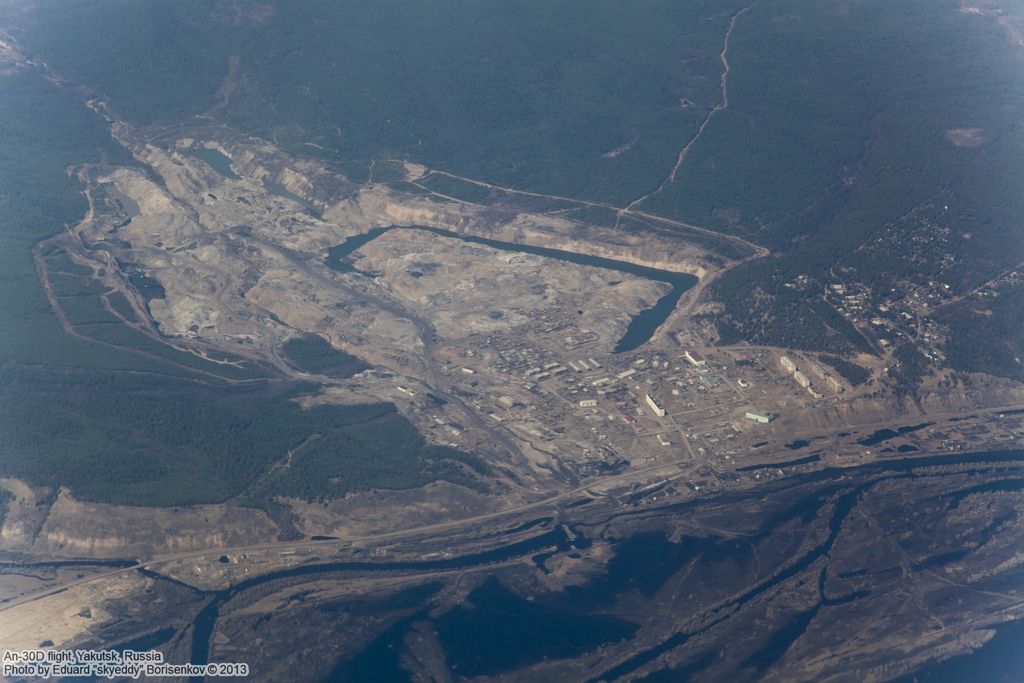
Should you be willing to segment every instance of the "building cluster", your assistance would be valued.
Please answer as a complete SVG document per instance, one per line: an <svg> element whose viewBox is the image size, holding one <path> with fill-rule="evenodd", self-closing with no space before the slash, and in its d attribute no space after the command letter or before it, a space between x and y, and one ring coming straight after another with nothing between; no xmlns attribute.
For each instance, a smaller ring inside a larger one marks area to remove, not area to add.
<svg viewBox="0 0 1024 683"><path fill-rule="evenodd" d="M563 328L553 339L549 330L530 325L512 333L472 335L447 353L442 371L456 383L449 390L466 406L544 449L559 453L566 467L579 476L610 471L626 462L626 452L643 462L658 462L658 458L673 457L683 439L688 452L704 460L740 452L727 444L747 433L741 422L763 425L778 419L768 406L750 406L749 387L753 386L771 402L778 387L778 374L759 357L736 361L731 354L705 358L700 351L702 340L676 337L677 350L655 349L623 353L606 353L591 345L590 333ZM422 399L412 401L437 416L437 434L458 441L477 438ZM657 451L634 451L638 438L659 447ZM764 361L777 362L778 355L764 353ZM813 367L803 372L813 378Z"/></svg>
<svg viewBox="0 0 1024 683"><path fill-rule="evenodd" d="M810 378L799 367L794 360L783 354L780 359L780 364L787 373L791 374L792 378L800 387L805 389L815 398L821 399L823 395L819 392ZM842 383L828 372L818 363L810 363L810 370L816 376L830 389L835 393L841 393L844 389Z"/></svg>
<svg viewBox="0 0 1024 683"><path fill-rule="evenodd" d="M927 268L909 268L902 272L880 274L849 268L839 270L844 282L829 283L825 288L825 300L850 322L873 344L882 349L891 349L909 341L915 344L922 354L936 362L944 361L945 328L933 319L934 311L955 299L958 294L956 283L964 281L964 263L955 245L962 237L948 226L948 207L943 200L937 200L919 207L899 220L886 226L859 249L866 255L898 253L907 264L927 264ZM977 295L986 295L984 288Z"/></svg>
<svg viewBox="0 0 1024 683"><path fill-rule="evenodd" d="M811 363L810 365L812 373L816 375L820 380L824 382L827 387L836 393L840 393L844 391L844 386L838 379L827 372L822 365L815 363Z"/></svg>

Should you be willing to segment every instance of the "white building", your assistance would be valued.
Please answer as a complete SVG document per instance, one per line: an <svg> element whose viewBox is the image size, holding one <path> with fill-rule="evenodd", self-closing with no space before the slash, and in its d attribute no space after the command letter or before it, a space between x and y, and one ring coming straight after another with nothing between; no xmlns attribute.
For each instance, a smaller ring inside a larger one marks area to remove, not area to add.
<svg viewBox="0 0 1024 683"><path fill-rule="evenodd" d="M797 365L787 356L783 355L780 359L780 362L783 368L788 372L792 373L797 371L798 369Z"/></svg>
<svg viewBox="0 0 1024 683"><path fill-rule="evenodd" d="M691 350L684 351L684 358L694 366L698 368L702 368L706 366L707 362L698 352Z"/></svg>
<svg viewBox="0 0 1024 683"><path fill-rule="evenodd" d="M650 409L656 416L660 417L664 417L666 414L666 410L649 394L645 394L645 401Z"/></svg>
<svg viewBox="0 0 1024 683"><path fill-rule="evenodd" d="M771 422L774 420L774 416L770 414L765 413L765 414L747 411L745 415L746 418L753 420L757 422L766 424Z"/></svg>

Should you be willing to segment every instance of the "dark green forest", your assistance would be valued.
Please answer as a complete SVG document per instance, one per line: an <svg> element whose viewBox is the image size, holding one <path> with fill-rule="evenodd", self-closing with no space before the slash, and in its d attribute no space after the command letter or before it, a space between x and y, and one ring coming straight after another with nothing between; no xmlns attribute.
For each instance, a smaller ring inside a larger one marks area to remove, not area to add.
<svg viewBox="0 0 1024 683"><path fill-rule="evenodd" d="M367 363L352 355L333 347L318 335L305 335L305 336L288 340L284 345L283 350L287 358L302 371L340 378L350 377L370 367Z"/></svg>
<svg viewBox="0 0 1024 683"><path fill-rule="evenodd" d="M34 71L17 71L0 76L0 290L0 476L14 476L38 486L68 486L80 499L157 507L220 501L242 494L293 448L309 440L316 444L308 463L300 460L279 483L269 476L246 500L258 505L264 496L284 494L323 499L366 488L419 486L440 478L469 483L468 464L482 471L483 465L469 455L428 445L409 422L388 404L301 409L293 399L302 387L281 385L258 366L227 367L172 348L125 325L102 304L105 292L86 270L57 249L44 253L56 297L82 339L66 335L48 305L32 261L32 245L82 218L87 207L79 186L66 170L76 164L101 162L131 163L110 137L104 123L70 95L55 88ZM350 371L358 360L307 351L307 362L331 362ZM130 318L133 314L122 295L108 297L111 307Z"/></svg>
<svg viewBox="0 0 1024 683"><path fill-rule="evenodd" d="M41 3L32 13L12 18L23 40L62 72L106 95L118 111L140 123L168 123L213 109L232 54L239 58L238 88L216 115L230 124L301 150L339 160L406 158L502 185L624 202L658 184L675 155L717 99L718 50L730 15L742 6L742 0L632 1L443 0L435 3L410 3L393 0L347 3L322 0L254 6L240 19L221 11L223 3L202 0L168 3L155 0L103 0L80 3ZM302 143L314 143L338 154L321 153Z"/></svg>
<svg viewBox="0 0 1024 683"><path fill-rule="evenodd" d="M504 186L622 204L659 186L681 148L719 99L720 49L730 18L746 5L740 0L613 2L450 0L425 4L312 2L252 4L236 15L217 1L98 0L73 4L45 2L8 18L17 36L59 70L108 98L114 108L140 124L173 123L202 112L306 154L315 153L362 180L370 159L408 159ZM729 45L729 108L712 118L673 184L641 205L643 209L749 238L774 250L777 257L730 271L713 289L725 310L715 318L722 338L843 353L866 349L864 340L832 312L785 288L803 274L813 286L824 286L837 267L856 281L885 284L934 276L969 290L1023 255L1024 195L1018 188L1024 149L1024 84L1019 77L1020 58L1003 27L989 17L965 13L952 0L859 0L761 0L738 18ZM912 237L925 220L971 239L955 240L952 266L937 243L908 260L902 247L870 249L888 229ZM500 203L503 196L440 175L425 180L435 190ZM948 135L953 130L979 130L978 144L954 145ZM610 211L576 211L579 219L611 223ZM227 101L217 94L226 81L233 87ZM951 353L951 361L963 368L962 354Z"/></svg>
<svg viewBox="0 0 1024 683"><path fill-rule="evenodd" d="M8 504L16 498L11 493L4 489L0 489L0 525L2 525L6 516L8 509Z"/></svg>
<svg viewBox="0 0 1024 683"><path fill-rule="evenodd" d="M292 400L294 389L273 389L262 385L246 389L204 388L183 381L112 373L43 371L6 366L0 369L0 469L4 476L14 476L38 485L67 485L82 499L122 504L162 506L218 502L243 493L288 452L310 439L313 445L297 454L290 468L283 468L246 497L255 503L270 495L292 495L313 500L325 499L368 488L405 488L419 486L439 478L468 482L470 477L457 463L476 460L454 450L428 446L410 423L389 404L302 409Z"/></svg>
<svg viewBox="0 0 1024 683"><path fill-rule="evenodd" d="M743 18L731 41L730 108L710 124L676 184L644 206L743 236L774 249L776 257L728 272L713 288L725 308L716 320L723 342L740 340L841 353L869 350L858 333L812 299L832 281L858 281L885 292L905 280L919 284L937 278L961 291L973 288L1004 268L1024 259L1024 196L1017 181L1024 171L1024 84L1019 77L1021 59L1001 25L984 17L964 14L953 3L908 1L895 3L866 0L858 3L806 2L760 2ZM950 130L978 130L978 141L961 147L951 143ZM961 354L951 353L953 366L968 369ZM997 363L987 363L987 371L1004 374ZM1024 337L1023 328L1002 331ZM793 287L800 275L807 279L801 287Z"/></svg>
<svg viewBox="0 0 1024 683"><path fill-rule="evenodd" d="M311 1L244 5L237 13L215 0L99 0L76 3L42 2L0 17L22 43L136 123L165 125L202 113L305 154L315 154L362 181L372 160L407 159L501 185L622 205L660 185L680 149L719 100L720 52L729 20L748 5L741 0L614 2L449 0L433 3ZM1024 156L1024 84L1019 77L1021 58L1003 26L989 17L962 12L953 0L760 0L737 18L729 42L729 107L715 116L693 146L675 183L642 204L642 209L747 238L772 249L774 256L729 271L711 290L723 307L713 318L723 342L746 341L841 354L872 351L867 341L816 294L837 276L887 289L937 278L964 292L1024 257L1024 194L1018 190ZM24 328L0 330L2 351L125 369L137 359L70 344L44 312L22 255L30 233L3 231L6 287L24 286L28 296L11 299L25 320ZM39 148L37 164L0 191L28 225L61 223L81 201L59 163L42 163L62 148L54 144L87 113L82 109L26 132L14 120L0 132L4 139L30 137ZM994 347L973 361L955 332L947 353L953 367L1014 375L1011 353ZM424 180L433 190L500 204L509 196L435 174ZM48 116L31 98L55 97L20 76L4 85L14 93L1 108L19 100ZM94 127L67 144L71 162L95 157L104 132ZM943 320L953 330L969 329L976 315L954 306ZM48 181L65 188L47 206L30 200ZM611 225L614 213L588 208L568 215ZM1024 335L1013 315L994 330L1015 339ZM976 131L970 144L955 144L950 131ZM557 201L537 200L538 211L559 208Z"/></svg>
<svg viewBox="0 0 1024 683"><path fill-rule="evenodd" d="M1024 381L1024 281L995 288L988 292L985 298L973 296L951 305L936 316L938 321L948 326L949 334L945 347L948 360L953 366L967 370L1005 376Z"/></svg>
<svg viewBox="0 0 1024 683"><path fill-rule="evenodd" d="M857 386L862 384L867 381L870 377L869 371L859 365L850 362L843 358L829 354L823 354L820 359L825 363L833 368L841 376L853 386Z"/></svg>

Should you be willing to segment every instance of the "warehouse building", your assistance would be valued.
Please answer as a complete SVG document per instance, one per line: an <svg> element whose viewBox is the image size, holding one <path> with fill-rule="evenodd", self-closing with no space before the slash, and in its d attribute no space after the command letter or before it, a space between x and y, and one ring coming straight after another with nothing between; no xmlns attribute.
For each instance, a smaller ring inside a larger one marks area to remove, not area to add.
<svg viewBox="0 0 1024 683"><path fill-rule="evenodd" d="M700 368L706 367L707 363L705 359L698 352L691 350L686 350L683 357L695 367Z"/></svg>

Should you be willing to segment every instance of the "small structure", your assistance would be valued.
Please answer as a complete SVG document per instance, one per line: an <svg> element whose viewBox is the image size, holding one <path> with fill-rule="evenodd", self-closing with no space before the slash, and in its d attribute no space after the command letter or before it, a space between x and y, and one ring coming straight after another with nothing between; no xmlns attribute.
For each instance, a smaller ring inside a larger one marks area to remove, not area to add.
<svg viewBox="0 0 1024 683"><path fill-rule="evenodd" d="M745 415L746 418L761 423L766 424L771 422L775 419L774 415L766 413L760 413L748 411Z"/></svg>
<svg viewBox="0 0 1024 683"><path fill-rule="evenodd" d="M666 416L666 410L649 394L645 394L645 402L654 414L659 417L662 417Z"/></svg>
<svg viewBox="0 0 1024 683"><path fill-rule="evenodd" d="M684 351L684 358L695 367L700 368L706 367L707 363L705 359L698 352L691 350Z"/></svg>
<svg viewBox="0 0 1024 683"><path fill-rule="evenodd" d="M597 400L591 399L585 399L580 401L579 402L579 407L584 408L589 408L596 407L598 404Z"/></svg>
<svg viewBox="0 0 1024 683"><path fill-rule="evenodd" d="M811 383L810 379L802 372L798 370L793 373L793 377L797 384L804 388L810 387Z"/></svg>
<svg viewBox="0 0 1024 683"><path fill-rule="evenodd" d="M784 369L788 372L792 373L797 371L798 367L792 359L787 356L783 355L780 359L780 363Z"/></svg>

